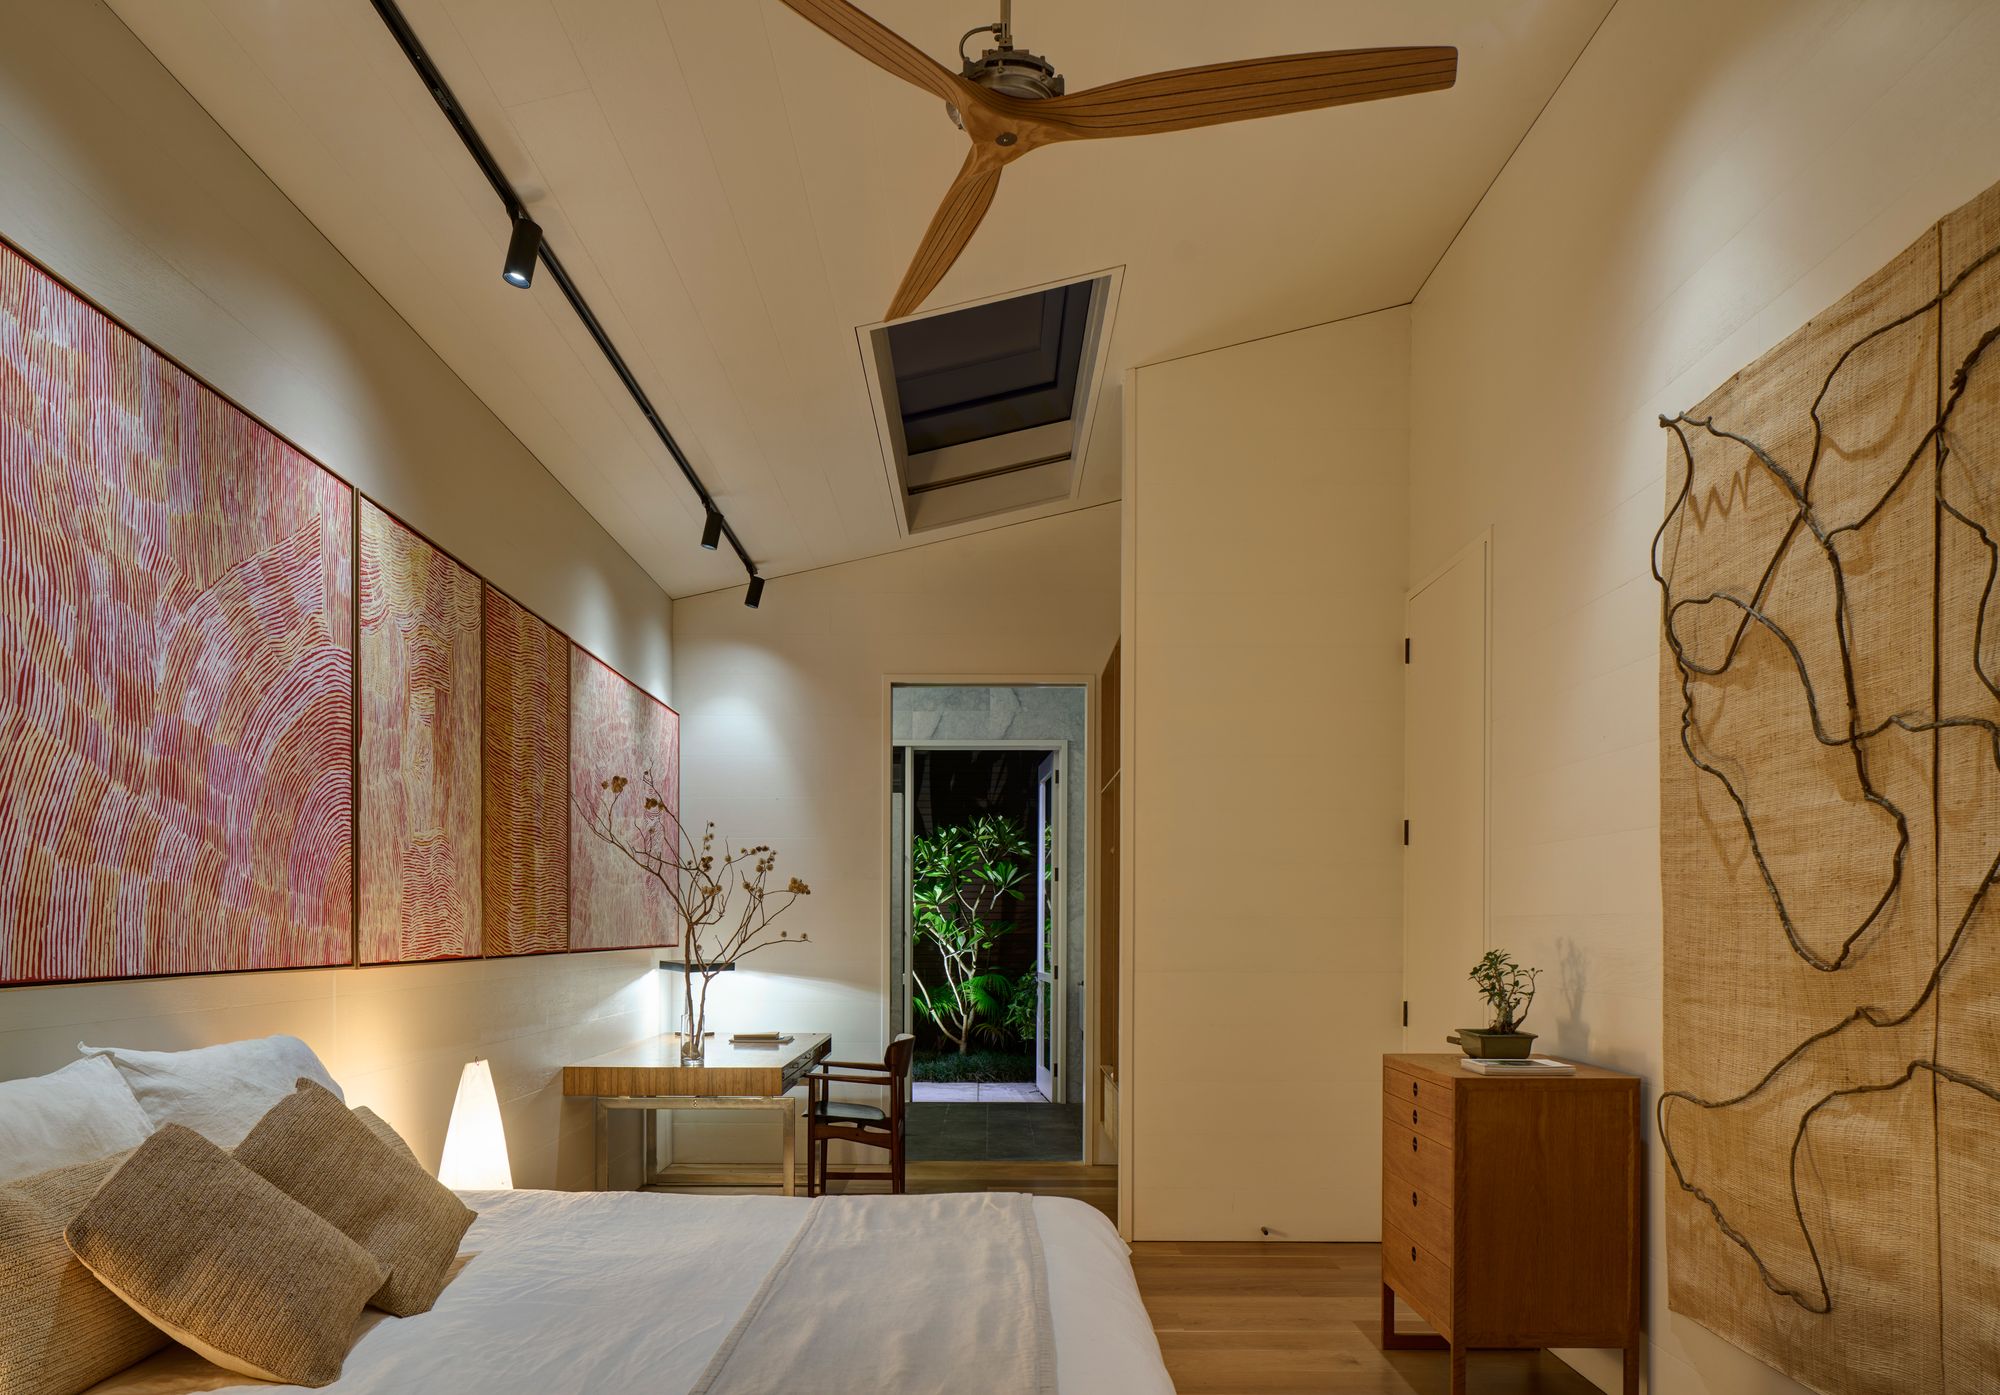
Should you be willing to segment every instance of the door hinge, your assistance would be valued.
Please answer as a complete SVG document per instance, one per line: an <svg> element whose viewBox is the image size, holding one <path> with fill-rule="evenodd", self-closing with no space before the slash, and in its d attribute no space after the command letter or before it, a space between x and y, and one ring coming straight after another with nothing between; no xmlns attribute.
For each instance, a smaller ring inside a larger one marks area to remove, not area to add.
<svg viewBox="0 0 2000 1395"><path fill-rule="evenodd" d="M1406 636L1403 646L1403 661L1407 666L1411 661L1411 639Z"/></svg>
<svg viewBox="0 0 2000 1395"><path fill-rule="evenodd" d="M1406 1029L1409 1024L1409 1003L1405 999L1402 1005L1402 1024Z"/></svg>
<svg viewBox="0 0 2000 1395"><path fill-rule="evenodd" d="M1410 821L1406 818L1403 822L1402 833L1402 842L1405 847L1410 846Z"/></svg>

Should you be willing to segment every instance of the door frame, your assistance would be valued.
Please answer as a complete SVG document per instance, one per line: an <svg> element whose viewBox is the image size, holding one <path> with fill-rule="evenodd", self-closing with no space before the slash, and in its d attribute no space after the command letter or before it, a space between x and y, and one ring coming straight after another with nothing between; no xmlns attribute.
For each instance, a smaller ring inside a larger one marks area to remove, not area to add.
<svg viewBox="0 0 2000 1395"><path fill-rule="evenodd" d="M1076 687L1084 690L1086 705L1086 747L1083 776L1089 791L1101 784L1103 732L1099 709L1099 676L1096 672L1010 673L940 673L896 672L883 675L879 691L881 740L877 750L891 756L895 744L892 694L898 686L1004 687ZM1107 931L1098 925L1094 898L1086 897L1084 951L1084 1051L1081 1085L1076 1087L1085 1116L1082 1162L1093 1165L1098 1161L1096 1137L1089 1121L1100 1114L1098 1052L1089 1007L1089 967L1097 963L1098 936ZM879 781L880 876L886 892L889 888L894 867L892 827L894 797L889 776L889 764L885 761L877 767ZM883 905L885 921L879 947L880 1022L883 1042L889 1040L891 956L886 899ZM1094 839L1087 839L1086 877L1097 875ZM1115 925L1107 933L1120 933Z"/></svg>
<svg viewBox="0 0 2000 1395"><path fill-rule="evenodd" d="M1011 738L914 738L892 741L893 758L910 762L905 771L905 793L907 798L915 754L925 751L1038 751L1054 757L1058 788L1064 791L1054 809L1058 852L1054 907L1058 925L1064 932L1056 936L1056 991L1053 1004L1056 1074L1063 1099L1055 1102L1067 1103L1072 1092L1066 1065L1069 1053L1066 999L1069 990L1067 941L1069 881L1061 874L1068 863L1068 771L1070 743L1065 739ZM913 1019L912 977L907 968L913 945L913 920L906 917L905 973L902 988L904 1030L910 1030ZM890 893L907 899L910 893L910 843L915 833L908 809L904 810L902 859L904 875ZM890 865L893 870L897 849L890 848ZM950 686L1024 686L995 684Z"/></svg>
<svg viewBox="0 0 2000 1395"><path fill-rule="evenodd" d="M1068 862L1068 790L1063 781L1067 750L1050 750L1038 767L1036 780L1038 844L1044 841L1038 830L1047 825L1045 845L1036 848L1036 938L1035 971L1037 995L1047 994L1037 1002L1037 1039L1035 1045L1035 1080L1045 1099L1062 1104L1069 1096L1069 1082L1061 1068L1068 1058L1067 984L1063 974L1069 936L1068 887L1061 873ZM1043 1084L1042 1060L1050 1060L1049 1083ZM1044 1040L1052 1040L1055 1050L1045 1053Z"/></svg>
<svg viewBox="0 0 2000 1395"><path fill-rule="evenodd" d="M1493 526L1487 526L1408 589L1405 596L1403 629L1407 640L1411 633L1410 608L1418 596L1477 552L1480 556L1482 587L1482 662L1481 860L1481 944L1486 950L1492 947L1493 820L1492 815L1493 707L1492 700L1494 596L1493 591ZM1407 1001L1409 986L1407 887L1407 870L1405 874L1405 923L1402 971L1404 996ZM1410 1049L1405 1025L1404 1050ZM1405 675L1406 711L1409 675ZM1407 810L1407 786L1404 795Z"/></svg>

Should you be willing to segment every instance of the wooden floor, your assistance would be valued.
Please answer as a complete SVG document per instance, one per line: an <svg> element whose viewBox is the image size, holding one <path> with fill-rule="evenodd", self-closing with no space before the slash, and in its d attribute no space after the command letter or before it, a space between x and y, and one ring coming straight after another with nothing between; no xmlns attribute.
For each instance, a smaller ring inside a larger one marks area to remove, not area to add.
<svg viewBox="0 0 2000 1395"><path fill-rule="evenodd" d="M1117 1168L1108 1166L1089 1166L1075 1162L913 1162L906 1164L906 1189L913 1193L984 1191L1019 1191L1037 1195L1066 1196L1094 1205L1116 1224Z"/></svg>
<svg viewBox="0 0 2000 1395"><path fill-rule="evenodd" d="M1179 1395L1259 1395L1296 1392L1353 1395L1441 1395L1449 1389L1445 1352L1384 1352L1379 1348L1380 1276L1378 1245L1360 1244L1151 1242L1133 1246L1133 1268ZM1468 1384L1479 1395L1596 1395L1596 1388L1560 1360L1541 1352L1475 1352L1469 1360ZM1399 1328L1421 1331L1422 1323L1405 1307Z"/></svg>

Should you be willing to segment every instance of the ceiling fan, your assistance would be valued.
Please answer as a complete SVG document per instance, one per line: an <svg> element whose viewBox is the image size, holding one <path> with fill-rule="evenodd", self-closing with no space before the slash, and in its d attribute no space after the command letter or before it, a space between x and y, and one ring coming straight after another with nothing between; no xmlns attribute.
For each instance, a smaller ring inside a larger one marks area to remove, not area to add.
<svg viewBox="0 0 2000 1395"><path fill-rule="evenodd" d="M960 255L991 204L1004 167L1037 147L1067 140L1165 132L1450 88L1456 79L1457 50L1453 47L1409 47L1317 52L1207 65L1153 74L1066 94L1063 78L1048 60L1013 45L1010 0L1001 0L1001 20L971 29L960 39L961 73L950 70L846 0L782 0L788 7L870 62L942 99L952 119L971 139L972 149L934 216L884 318L895 319L914 313ZM983 32L993 34L998 44L974 59L964 56L965 41Z"/></svg>

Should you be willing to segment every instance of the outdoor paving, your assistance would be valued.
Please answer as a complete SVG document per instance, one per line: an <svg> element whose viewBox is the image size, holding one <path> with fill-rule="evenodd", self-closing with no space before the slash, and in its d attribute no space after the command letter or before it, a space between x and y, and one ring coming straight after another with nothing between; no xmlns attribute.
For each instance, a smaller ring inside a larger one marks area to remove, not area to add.
<svg viewBox="0 0 2000 1395"><path fill-rule="evenodd" d="M907 1157L912 1161L1058 1161L1079 1159L1082 1151L1081 1105L1038 1102L924 1101L911 1104L906 1122Z"/></svg>
<svg viewBox="0 0 2000 1395"><path fill-rule="evenodd" d="M912 1099L921 1102L1048 1103L1047 1099L1033 1082L1016 1082L996 1083L915 1081L912 1086Z"/></svg>

